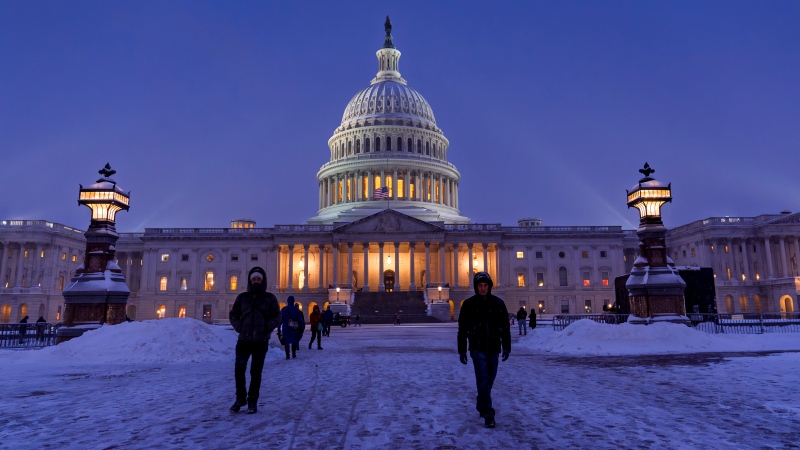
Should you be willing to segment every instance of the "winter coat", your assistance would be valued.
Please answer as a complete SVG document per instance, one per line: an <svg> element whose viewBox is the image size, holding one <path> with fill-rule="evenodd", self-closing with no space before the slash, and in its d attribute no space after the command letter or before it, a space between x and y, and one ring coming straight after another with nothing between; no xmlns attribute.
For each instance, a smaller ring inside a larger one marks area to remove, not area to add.
<svg viewBox="0 0 800 450"><path fill-rule="evenodd" d="M322 321L324 325L329 326L333 321L333 313L330 309L326 309L322 314Z"/></svg>
<svg viewBox="0 0 800 450"><path fill-rule="evenodd" d="M527 317L527 313L524 308L520 308L516 315L517 320L521 322L522 321L524 321Z"/></svg>
<svg viewBox="0 0 800 450"><path fill-rule="evenodd" d="M532 310L529 317L529 328L533 329L536 328L536 314L535 310L532 309Z"/></svg>
<svg viewBox="0 0 800 450"><path fill-rule="evenodd" d="M498 354L502 351L511 352L510 326L508 318L509 314L503 300L491 294L491 286L486 296L477 295L477 287L475 285L476 295L465 300L462 306L458 321L458 350L459 354L465 354L467 350L482 352L489 354Z"/></svg>
<svg viewBox="0 0 800 450"><path fill-rule="evenodd" d="M28 325L27 324L29 316L25 316L22 320L21 318L20 322L19 331L20 335L25 335L27 330Z"/></svg>
<svg viewBox="0 0 800 450"><path fill-rule="evenodd" d="M229 318L232 325L239 334L238 340L248 342L268 342L271 334L280 322L281 316L278 301L273 294L265 291L266 281L266 275L262 268L257 267L252 269L248 275L248 291L238 295L229 314ZM253 287L249 277L254 271L262 274L263 284L257 288Z"/></svg>
<svg viewBox="0 0 800 450"><path fill-rule="evenodd" d="M318 325L320 322L321 318L321 314L317 307L310 315L310 321L311 329L314 330L318 330Z"/></svg>
<svg viewBox="0 0 800 450"><path fill-rule="evenodd" d="M303 314L297 307L291 304L284 307L281 311L281 329L284 345L299 344L299 342L302 337L305 327L305 322ZM289 326L290 320L297 323L297 327L293 328Z"/></svg>

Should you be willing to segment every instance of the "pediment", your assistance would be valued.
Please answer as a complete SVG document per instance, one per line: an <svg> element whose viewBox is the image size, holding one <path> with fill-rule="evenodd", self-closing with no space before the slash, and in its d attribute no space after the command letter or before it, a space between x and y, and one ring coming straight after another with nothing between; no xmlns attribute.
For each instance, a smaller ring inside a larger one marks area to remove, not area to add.
<svg viewBox="0 0 800 450"><path fill-rule="evenodd" d="M407 233L430 232L441 232L444 228L415 218L396 211L387 209L378 213L363 218L348 224L343 225L335 229L334 232L353 233Z"/></svg>

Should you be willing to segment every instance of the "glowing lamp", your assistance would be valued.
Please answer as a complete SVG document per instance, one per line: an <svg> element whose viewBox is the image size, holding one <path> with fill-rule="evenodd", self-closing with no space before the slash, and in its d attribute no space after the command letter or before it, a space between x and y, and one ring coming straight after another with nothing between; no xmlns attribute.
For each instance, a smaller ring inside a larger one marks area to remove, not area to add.
<svg viewBox="0 0 800 450"><path fill-rule="evenodd" d="M114 223L116 213L122 210L129 211L129 204L130 192L126 193L109 177L117 172L107 164L98 172L104 176L95 183L86 187L80 186L78 204L88 206L92 211L92 222L105 222Z"/></svg>
<svg viewBox="0 0 800 450"><path fill-rule="evenodd" d="M639 211L640 219L640 226L649 224L662 225L661 214L661 207L666 203L672 201L671 190L671 183L666 185L649 176L655 171L650 168L649 164L645 163L644 168L638 171L645 176L629 191L627 191L627 204L628 208L634 207Z"/></svg>

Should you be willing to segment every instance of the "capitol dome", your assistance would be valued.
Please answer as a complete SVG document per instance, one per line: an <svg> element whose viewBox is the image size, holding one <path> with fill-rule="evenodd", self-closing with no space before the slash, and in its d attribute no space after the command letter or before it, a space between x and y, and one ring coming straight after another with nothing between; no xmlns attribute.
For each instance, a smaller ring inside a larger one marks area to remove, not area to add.
<svg viewBox="0 0 800 450"><path fill-rule="evenodd" d="M341 122L328 141L330 160L320 168L317 175L319 191L319 211L308 222L314 224L328 224L354 221L389 208L428 222L467 223L469 219L460 215L458 208L458 186L460 175L455 166L447 161L449 141L438 127L431 107L424 97L409 86L398 70L398 64L401 53L392 44L391 23L387 18L384 46L375 53L378 59L378 72L369 85L353 96L345 108Z"/></svg>
<svg viewBox="0 0 800 450"><path fill-rule="evenodd" d="M385 81L377 81L356 94L350 101L345 109L342 119L342 126L346 127L349 123L373 119L387 118L396 119L408 119L427 122L433 126L437 125L430 104L417 92L402 82L383 80Z"/></svg>

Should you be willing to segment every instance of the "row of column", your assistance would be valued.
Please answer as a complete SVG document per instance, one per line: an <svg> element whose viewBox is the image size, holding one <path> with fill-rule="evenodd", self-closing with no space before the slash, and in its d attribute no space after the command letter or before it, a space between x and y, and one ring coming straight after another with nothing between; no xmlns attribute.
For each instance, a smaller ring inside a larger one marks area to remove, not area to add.
<svg viewBox="0 0 800 450"><path fill-rule="evenodd" d="M299 287L295 283L296 275L301 270L305 270L306 280L300 292L309 292L309 251L312 244L286 244L279 247L286 247L288 255L284 263L281 259L282 249L276 253L277 272L276 276L282 280L285 273L287 292L296 292ZM459 288L459 263L458 250L462 244L454 244L438 243L436 252L439 262L439 274L431 274L431 242L424 242L425 255L424 262L425 266L426 282L430 282L434 277L440 282L447 282L455 288ZM374 243L378 248L378 291L385 291L383 273L389 269L395 272L395 284L399 288L406 285L408 290L417 290L414 276L416 272L416 253L417 242L408 242L409 271L403 276L399 266L400 248L401 242L393 242L394 252L391 268L384 265L387 256L384 252L385 242ZM356 243L345 243L347 250L347 267L346 278L340 280L340 244L331 245L331 266L332 279L329 284L351 284L350 277L354 270L353 248ZM476 250L473 243L467 243L466 247L468 252L467 277L467 287L472 287L473 259L473 251L481 253L482 267L490 272L495 280L497 276L496 263L488 260L488 249L486 244L479 243ZM327 259L325 256L328 251L325 244L316 244L318 257L317 291L323 291L326 285L325 280ZM369 256L370 242L362 242L363 260L363 271L361 275L361 287L363 291L370 291L369 280L370 267ZM295 245L301 245L303 249L303 269L298 269L294 259ZM446 250L451 252L452 272L447 276Z"/></svg>
<svg viewBox="0 0 800 450"><path fill-rule="evenodd" d="M338 173L319 181L319 209L338 204L377 200L374 197L374 190L380 187L387 186L387 176L391 176L390 199L407 199L441 204L458 209L458 180L437 173L421 171L404 171L400 172L396 169L374 170ZM379 175L381 181L379 186L374 186L374 178ZM400 191L399 175L403 176L403 183L402 194ZM365 182L367 195L363 196ZM412 184L414 187L412 195Z"/></svg>
<svg viewBox="0 0 800 450"><path fill-rule="evenodd" d="M43 278L44 266L44 259L41 255L44 250L54 248L50 245L36 242L26 242L20 243L15 256L11 248L11 242L4 241L2 244L2 258L0 258L0 288L24 287L27 288L39 285ZM27 249L29 258L32 256L35 262L32 264L28 264L31 276L26 278L25 265L25 252ZM53 260L53 266L55 267L58 255L58 251L51 251ZM31 254L35 247L35 253Z"/></svg>
<svg viewBox="0 0 800 450"><path fill-rule="evenodd" d="M783 237L777 237L778 254L773 257L772 250L772 238L737 239L729 238L724 240L706 241L706 245L709 250L711 246L715 245L715 251L708 253L709 257L705 263L712 267L719 267L724 279L727 280L727 269L731 270L731 279L742 282L742 274L746 280L756 280L756 274L761 279L785 278L799 276L797 259L800 254L800 239L794 238L791 244ZM728 249L727 254L723 248L727 245ZM774 267L774 262L777 262L778 267ZM756 251L752 252L754 246L756 246ZM743 247L739 252L739 245ZM789 251L793 249L793 254Z"/></svg>

